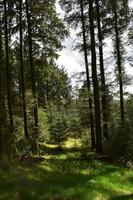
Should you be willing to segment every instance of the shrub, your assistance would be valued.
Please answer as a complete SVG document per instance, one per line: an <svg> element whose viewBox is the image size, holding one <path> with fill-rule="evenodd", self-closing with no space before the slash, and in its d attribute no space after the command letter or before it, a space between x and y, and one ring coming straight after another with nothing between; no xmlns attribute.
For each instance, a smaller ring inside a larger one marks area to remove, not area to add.
<svg viewBox="0 0 133 200"><path fill-rule="evenodd" d="M120 162L121 164L126 165L128 163L133 161L133 129L130 124L126 123L124 128L120 126L118 126L110 137L108 141L105 146L106 153L111 156L113 160L116 160Z"/></svg>

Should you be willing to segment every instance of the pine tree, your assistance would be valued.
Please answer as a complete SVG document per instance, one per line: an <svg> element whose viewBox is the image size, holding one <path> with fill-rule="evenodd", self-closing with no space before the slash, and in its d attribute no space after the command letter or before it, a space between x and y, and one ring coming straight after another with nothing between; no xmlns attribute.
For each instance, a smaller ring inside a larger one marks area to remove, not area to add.
<svg viewBox="0 0 133 200"><path fill-rule="evenodd" d="M22 104L23 112L24 128L25 138L28 139L29 137L28 129L27 118L27 110L26 106L25 91L24 73L24 68L23 53L23 34L22 19L22 0L20 0L19 5L19 19L20 35L20 71L21 81L21 85L20 89L21 87L22 99Z"/></svg>
<svg viewBox="0 0 133 200"><path fill-rule="evenodd" d="M9 114L10 130L12 133L14 128L13 119L12 107L11 102L11 79L10 72L11 74L10 70L9 55L9 40L8 35L9 37L8 28L8 22L7 15L8 17L7 6L7 2L8 1L4 0L4 19L5 25L4 23L5 28L4 26L5 30L5 55L6 71L6 77L7 93L8 108Z"/></svg>
<svg viewBox="0 0 133 200"><path fill-rule="evenodd" d="M99 57L100 69L101 85L101 89L102 95L101 93L102 103L102 107L103 123L103 134L105 138L108 138L108 122L107 117L108 119L107 111L108 113L107 102L107 95L105 79L104 61L103 54L103 38L101 26L101 15L100 11L99 0L95 0L96 8L96 16L97 24L98 34L99 50Z"/></svg>
<svg viewBox="0 0 133 200"><path fill-rule="evenodd" d="M123 84L122 69L122 61L120 49L120 38L118 24L117 6L117 2L115 1L113 1L112 6L112 8L114 16L114 20L115 24L114 23L115 39L116 50L117 58L117 62L118 74L119 86L120 90L119 88L120 94L120 106L121 120L121 124L124 125L125 119L124 103L123 90Z"/></svg>
<svg viewBox="0 0 133 200"><path fill-rule="evenodd" d="M120 107L121 123L123 127L125 120L124 95L124 89L123 91L124 83L125 72L124 63L124 55L125 51L124 47L124 43L122 40L123 34L128 27L130 20L131 14L130 16L129 1L127 0L122 0L118 1L110 0L112 1L105 0L104 3L106 10L106 15L104 27L106 24L107 29L107 33L112 36L112 39L114 43L114 54L116 61L116 70L117 80L119 85L120 103ZM107 14L112 14L108 17L107 18Z"/></svg>
<svg viewBox="0 0 133 200"><path fill-rule="evenodd" d="M85 64L86 70L87 84L88 92L90 96L91 90L90 80L89 73L88 58L87 51L86 36L85 24L84 15L84 11L83 0L80 0L81 12L82 29L83 35L83 44L84 52ZM90 119L91 135L91 148L92 150L95 149L95 139L94 124L93 114L92 99L93 98L89 97L89 103Z"/></svg>
<svg viewBox="0 0 133 200"><path fill-rule="evenodd" d="M38 106L36 92L35 74L35 72L33 60L33 51L32 38L32 34L31 19L30 5L30 1L26 0L26 13L27 17L28 31L28 38L29 54L29 60L30 70L31 80L31 84L32 92L34 100L34 134L35 138L38 137Z"/></svg>
<svg viewBox="0 0 133 200"><path fill-rule="evenodd" d="M94 99L95 113L95 117L96 135L96 152L98 153L102 153L103 149L102 144L102 139L101 122L100 104L99 95L99 87L97 73L96 53L96 49L95 48L96 44L95 40L94 23L94 14L93 1L91 0L89 0L89 16L90 28L91 46L91 58L92 76L93 83L94 95Z"/></svg>
<svg viewBox="0 0 133 200"><path fill-rule="evenodd" d="M5 147L7 145L5 139L7 132L7 115L6 111L5 94L5 81L4 76L5 78L4 74L5 76L4 70L5 72L4 67L4 60L3 49L2 40L1 23L1 17L0 20L0 155L7 153L4 151L6 150Z"/></svg>

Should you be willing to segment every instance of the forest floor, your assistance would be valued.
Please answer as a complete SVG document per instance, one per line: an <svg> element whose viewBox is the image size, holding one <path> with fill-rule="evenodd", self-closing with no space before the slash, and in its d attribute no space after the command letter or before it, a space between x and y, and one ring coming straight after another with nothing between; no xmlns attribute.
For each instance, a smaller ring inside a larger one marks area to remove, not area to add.
<svg viewBox="0 0 133 200"><path fill-rule="evenodd" d="M129 200L133 199L133 171L125 169L112 165L93 159L93 153L89 153L88 158L84 158L84 154L80 147L71 145L66 145L64 151L59 153L57 149L54 145L44 145L45 153L41 161L34 161L30 160L26 162L19 163L12 166L8 166L5 162L0 168L0 200Z"/></svg>

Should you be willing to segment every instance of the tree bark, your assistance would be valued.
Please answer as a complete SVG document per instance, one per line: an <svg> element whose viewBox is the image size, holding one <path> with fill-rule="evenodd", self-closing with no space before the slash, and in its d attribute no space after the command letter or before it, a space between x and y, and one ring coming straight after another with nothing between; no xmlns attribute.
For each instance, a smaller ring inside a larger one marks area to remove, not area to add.
<svg viewBox="0 0 133 200"><path fill-rule="evenodd" d="M103 52L103 48L102 44L103 40L101 26L101 20L100 13L99 0L95 0L96 6L97 22L98 33L99 47L99 53L100 69L101 83L102 99L102 107L103 123L103 134L105 138L108 138L108 119L107 121L108 117L107 112L108 111L107 104L107 94L105 80L105 74L104 65Z"/></svg>
<svg viewBox="0 0 133 200"><path fill-rule="evenodd" d="M118 21L118 17L116 7L116 2L114 2L112 6L113 6L114 18L115 28L114 26L115 32L115 40L116 46L117 62L118 74L120 95L120 107L121 119L121 123L123 127L125 120L124 102L123 93L123 84L122 69L121 53L120 50L120 38L119 34Z"/></svg>
<svg viewBox="0 0 133 200"><path fill-rule="evenodd" d="M5 132L7 128L7 117L6 113L5 96L5 86L4 82L5 84L4 76L5 78L4 69L4 63L2 43L1 28L1 23L0 26L0 152L1 156L6 153L5 152L6 141L4 140L6 132Z"/></svg>
<svg viewBox="0 0 133 200"><path fill-rule="evenodd" d="M93 1L91 0L89 0L89 15L90 29L91 45L91 58L92 74L93 85L94 93L94 97L95 113L95 118L96 134L96 152L98 153L102 153L103 149L102 144L101 121L100 107L99 94L99 87L97 73L96 55L95 42L94 22L94 16L93 5Z"/></svg>
<svg viewBox="0 0 133 200"><path fill-rule="evenodd" d="M4 17L5 25L5 55L6 71L6 77L7 93L8 108L9 114L10 130L12 133L14 128L13 119L12 107L11 102L11 79L10 74L9 59L9 49L8 34L7 15L7 2L8 1L4 0L4 11L5 19Z"/></svg>
<svg viewBox="0 0 133 200"><path fill-rule="evenodd" d="M85 24L84 15L83 0L80 0L81 14L82 27L83 37L83 41L84 55L85 63L86 73L87 83L87 87L89 95L90 95L91 91L90 79L89 74L88 59L87 51L86 36ZM95 138L94 123L93 112L92 99L93 98L89 97L89 106L90 116L90 120L91 136L91 149L94 150L96 146L95 142Z"/></svg>
<svg viewBox="0 0 133 200"><path fill-rule="evenodd" d="M33 61L33 53L32 40L32 36L31 21L31 16L29 8L29 2L30 1L26 0L26 12L27 16L28 30L28 34L29 50L29 60L30 68L31 80L32 92L34 100L34 120L35 128L34 133L36 138L38 135L38 107L36 93L35 77L35 71Z"/></svg>
<svg viewBox="0 0 133 200"><path fill-rule="evenodd" d="M24 73L24 69L23 56L23 35L22 20L22 0L20 0L19 10L20 14L19 15L20 31L20 73L21 79L20 83L21 83L20 89L21 87L22 100L23 116L24 124L24 128L25 138L28 139L29 137L27 122L27 110L26 106L25 91Z"/></svg>

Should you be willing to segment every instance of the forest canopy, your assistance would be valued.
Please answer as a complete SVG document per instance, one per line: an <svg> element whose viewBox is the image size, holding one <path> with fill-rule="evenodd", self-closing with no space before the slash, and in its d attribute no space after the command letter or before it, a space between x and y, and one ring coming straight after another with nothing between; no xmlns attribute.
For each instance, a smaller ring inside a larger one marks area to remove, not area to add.
<svg viewBox="0 0 133 200"><path fill-rule="evenodd" d="M133 74L127 72L132 72L133 62L133 0L0 0L0 200L7 200L110 200L120 200L133 199L133 83ZM63 61L62 66L58 65L62 52L66 53L67 58ZM70 77L69 69L75 68L74 73ZM72 58L77 60L76 67L72 61ZM72 36L74 32L75 35L74 42ZM79 72L78 66L83 69ZM127 87L132 89L127 92ZM82 63L79 62L81 57Z"/></svg>
<svg viewBox="0 0 133 200"><path fill-rule="evenodd" d="M53 0L38 1L22 0L1 0L0 3L0 152L1 158L6 155L9 160L31 153L41 155L43 143L49 143L57 145L61 151L64 142L71 138L75 138L80 139L83 146L91 147L91 150L99 154L103 154L117 160L122 158L124 162L133 161L133 150L132 146L133 138L132 126L133 110L133 98L131 93L127 93L125 89L126 84L132 86L132 77L128 77L125 69L127 65L131 67L133 64L132 54L133 32L133 16L131 2L127 0L111 1L106 0L102 1L98 0L61 0L57 2ZM84 63L83 72L75 74L74 77L77 83L74 88L66 68L57 66L58 52L64 48L63 43L66 38L70 36L69 27L76 31L78 40L75 41L74 46L82 56ZM64 13L64 18L61 18L57 12L57 3L59 4ZM111 41L109 56L105 56L105 51L106 45L109 45L108 41ZM130 49L130 54L127 54L127 49Z"/></svg>

